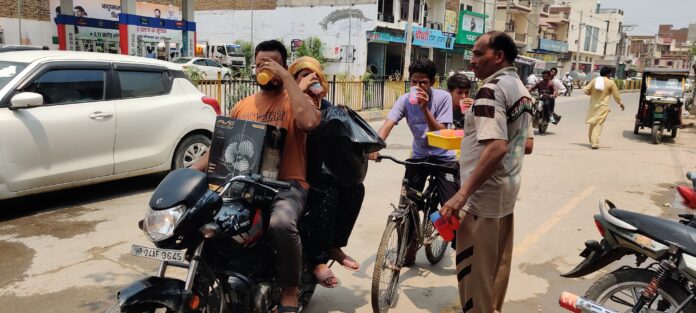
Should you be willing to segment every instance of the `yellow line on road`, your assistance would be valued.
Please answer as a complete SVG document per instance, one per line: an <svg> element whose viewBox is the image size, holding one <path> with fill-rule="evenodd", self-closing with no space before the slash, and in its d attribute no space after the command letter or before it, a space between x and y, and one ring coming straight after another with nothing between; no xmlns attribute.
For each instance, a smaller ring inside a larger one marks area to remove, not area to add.
<svg viewBox="0 0 696 313"><path fill-rule="evenodd" d="M587 188L580 194L569 201L560 209L555 212L550 218L538 227L521 242L513 247L513 259L523 254L554 226L566 215L573 209L579 205L581 201L582 201L591 195L596 189L596 187L592 186Z"/></svg>

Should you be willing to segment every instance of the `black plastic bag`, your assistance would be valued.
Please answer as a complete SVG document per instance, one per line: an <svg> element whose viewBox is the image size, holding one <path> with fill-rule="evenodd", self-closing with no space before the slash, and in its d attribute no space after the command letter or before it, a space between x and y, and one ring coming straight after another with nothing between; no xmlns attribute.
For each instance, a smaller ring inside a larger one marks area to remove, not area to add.
<svg viewBox="0 0 696 313"><path fill-rule="evenodd" d="M334 178L336 182L342 185L355 185L363 182L367 172L368 158L369 153L381 150L386 146L385 142L381 139L371 126L354 111L344 106L332 106L322 110L322 124L313 134L318 140L313 143L319 147L319 158L321 162L321 172Z"/></svg>

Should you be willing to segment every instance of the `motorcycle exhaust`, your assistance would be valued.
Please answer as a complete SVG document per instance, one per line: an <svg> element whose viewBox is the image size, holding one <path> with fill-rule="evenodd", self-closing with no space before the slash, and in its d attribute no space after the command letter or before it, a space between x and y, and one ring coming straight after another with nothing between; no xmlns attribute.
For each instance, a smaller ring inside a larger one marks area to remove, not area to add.
<svg viewBox="0 0 696 313"><path fill-rule="evenodd" d="M563 308L572 312L579 313L620 313L606 308L594 302L584 298L568 292L563 292L559 299L559 305Z"/></svg>

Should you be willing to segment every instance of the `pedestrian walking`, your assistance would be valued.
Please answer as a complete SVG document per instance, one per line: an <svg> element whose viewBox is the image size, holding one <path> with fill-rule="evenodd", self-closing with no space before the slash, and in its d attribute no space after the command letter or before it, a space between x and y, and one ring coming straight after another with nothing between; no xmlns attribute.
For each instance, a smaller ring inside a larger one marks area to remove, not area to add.
<svg viewBox="0 0 696 313"><path fill-rule="evenodd" d="M609 106L609 97L612 96L623 111L625 108L616 85L609 77L612 69L605 67L600 70L600 76L596 78L583 88L585 94L591 96L590 102L586 119L586 123L590 125L588 134L592 149L599 149L599 140L604 123L610 111Z"/></svg>
<svg viewBox="0 0 696 313"><path fill-rule="evenodd" d="M513 64L518 52L514 40L506 33L494 31L482 35L474 45L471 66L477 78L483 79L483 84L477 93L473 105L465 116L464 129L465 134L461 146L460 175L462 183L461 188L440 210L442 217L458 216L462 220L456 234L457 247L456 264L460 300L463 313L484 313L501 312L508 284L511 266L513 238L513 212L520 186L520 176L524 155L530 153L533 146L531 122L532 98L520 79Z"/></svg>

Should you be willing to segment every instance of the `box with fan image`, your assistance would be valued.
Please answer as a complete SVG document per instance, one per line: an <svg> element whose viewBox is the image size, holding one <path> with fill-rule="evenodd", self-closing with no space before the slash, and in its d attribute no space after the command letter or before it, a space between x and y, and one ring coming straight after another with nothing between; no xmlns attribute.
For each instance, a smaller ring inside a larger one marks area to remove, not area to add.
<svg viewBox="0 0 696 313"><path fill-rule="evenodd" d="M260 174L265 178L277 180L287 130L263 123L236 119L218 115L216 122L211 143L207 172L210 184L216 186L224 184L226 178L231 174L235 176L240 175Z"/></svg>

